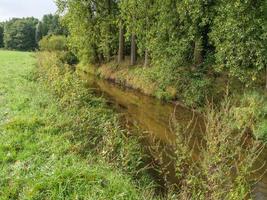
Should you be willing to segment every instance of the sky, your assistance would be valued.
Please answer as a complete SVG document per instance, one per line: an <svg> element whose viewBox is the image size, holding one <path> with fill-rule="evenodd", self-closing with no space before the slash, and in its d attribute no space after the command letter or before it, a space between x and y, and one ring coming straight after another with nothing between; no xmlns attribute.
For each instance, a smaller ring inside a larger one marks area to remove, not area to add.
<svg viewBox="0 0 267 200"><path fill-rule="evenodd" d="M0 21L4 21L14 17L19 17L17 18L26 17L35 17L41 19L44 14L46 14L55 13L57 9L54 0L0 0Z"/></svg>

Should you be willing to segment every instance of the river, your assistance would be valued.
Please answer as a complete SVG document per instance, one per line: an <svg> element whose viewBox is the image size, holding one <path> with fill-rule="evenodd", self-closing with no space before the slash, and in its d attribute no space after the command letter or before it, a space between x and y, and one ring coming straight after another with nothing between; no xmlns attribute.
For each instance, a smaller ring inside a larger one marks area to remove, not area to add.
<svg viewBox="0 0 267 200"><path fill-rule="evenodd" d="M122 116L125 126L130 128L135 127L139 127L142 131L140 132L148 134L154 139L162 141L167 144L171 144L176 139L176 135L172 129L172 121L175 120L175 122L184 126L189 126L189 129L195 130L192 133L192 137L190 143L194 144L194 141L200 141L202 137L201 132L203 132L204 123L200 114L178 104L163 102L152 97L147 96L135 90L124 88L108 81L96 78L92 75L85 73L79 73L82 78L87 81L88 88L93 89L96 94L105 98L109 105L114 109ZM267 160L267 150L264 150L257 161L255 169L261 168L255 174L252 178L260 180L254 185L253 198L256 200L267 200L267 179L266 166L262 167ZM168 178L171 182L175 182L175 178L174 174L170 172ZM172 167L170 164L167 170L173 171ZM194 148L195 153L193 155L197 155L198 149Z"/></svg>

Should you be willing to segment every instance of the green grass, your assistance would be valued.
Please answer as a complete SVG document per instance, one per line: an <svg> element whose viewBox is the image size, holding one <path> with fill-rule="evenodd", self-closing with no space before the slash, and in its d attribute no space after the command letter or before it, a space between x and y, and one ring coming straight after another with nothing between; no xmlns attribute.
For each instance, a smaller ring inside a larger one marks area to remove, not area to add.
<svg viewBox="0 0 267 200"><path fill-rule="evenodd" d="M124 170L122 165L109 162L101 153L109 150L105 144L109 142L101 142L104 146L96 149L93 139L99 139L99 137L90 137L84 131L88 131L91 135L100 134L112 135L119 141L123 140L113 135L122 132L114 115L105 105L101 99L97 99L92 96L82 106L76 102L79 106L71 106L55 95L55 91L50 88L32 74L36 67L37 60L34 53L0 51L0 199L71 199L143 199L150 194L149 185L145 188L140 187L131 174L134 169ZM120 162L125 162L125 167L130 165L122 157ZM79 125L83 124L90 124L85 127ZM80 108L85 115L81 116ZM88 116L83 120L83 116ZM115 144L119 146L120 142Z"/></svg>
<svg viewBox="0 0 267 200"><path fill-rule="evenodd" d="M218 88L214 88L215 78L211 76L209 76L206 70L200 69L196 71L191 71L180 68L176 69L167 66L163 67L158 65L148 67L144 67L140 65L134 66L130 66L126 60L124 63L119 64L114 61L96 67L92 65L83 65L82 63L78 65L78 69L92 73L97 75L104 79L110 80L119 84L139 91L147 95L166 101L174 101L178 100L187 106L199 109L204 108L207 95L216 98L221 98L222 95L219 93Z"/></svg>

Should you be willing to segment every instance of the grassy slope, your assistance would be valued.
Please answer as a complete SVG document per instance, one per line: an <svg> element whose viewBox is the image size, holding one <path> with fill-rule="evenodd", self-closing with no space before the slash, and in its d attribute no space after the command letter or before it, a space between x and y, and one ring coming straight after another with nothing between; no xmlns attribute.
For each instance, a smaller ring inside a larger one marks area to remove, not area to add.
<svg viewBox="0 0 267 200"><path fill-rule="evenodd" d="M168 86L163 90L158 83L150 78L152 72L153 74L153 68L144 68L141 66L133 67L129 67L126 62L119 66L114 62L111 62L98 67L94 70L95 67L93 65L87 66L82 64L78 65L78 69L85 71L89 73L95 73L101 77L105 79L110 80L124 86L134 89L138 90L143 93L147 95L155 97L161 99L173 100L177 98L177 94L175 88L172 86Z"/></svg>
<svg viewBox="0 0 267 200"><path fill-rule="evenodd" d="M135 89L147 95L155 97L159 99L168 101L177 100L188 106L200 109L203 108L206 100L206 96L213 96L213 98L221 98L222 88L220 87L213 88L215 79L206 73L196 71L195 73L182 69L174 69L166 67L154 66L148 67L146 68L140 65L134 66L130 66L127 61L119 65L114 61L95 67L92 65L87 65L79 64L78 69L96 74L102 78L106 79L127 87Z"/></svg>
<svg viewBox="0 0 267 200"><path fill-rule="evenodd" d="M67 135L54 124L65 123L61 121L67 118L66 113L62 113L59 109L57 100L41 85L37 82L32 80L30 74L35 66L36 60L31 53L0 51L0 178L0 199L141 199L141 192L135 188L134 184L130 177L126 175L119 170L113 168L104 161L100 159L94 159L93 156L81 156L73 150L75 147Z"/></svg>

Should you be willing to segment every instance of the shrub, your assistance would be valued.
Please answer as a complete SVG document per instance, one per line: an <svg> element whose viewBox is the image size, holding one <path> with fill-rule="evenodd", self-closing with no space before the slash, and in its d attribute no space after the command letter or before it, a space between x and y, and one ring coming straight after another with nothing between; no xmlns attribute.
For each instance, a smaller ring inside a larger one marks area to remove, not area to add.
<svg viewBox="0 0 267 200"><path fill-rule="evenodd" d="M61 52L59 56L61 61L64 62L65 62L69 65L73 65L78 64L78 59L72 52L68 51L63 51L65 52Z"/></svg>
<svg viewBox="0 0 267 200"><path fill-rule="evenodd" d="M192 161L193 152L190 145L190 139L191 135L185 130L183 134L178 130L176 153L176 172L179 176L181 185L177 195L179 199L247 199L251 194L252 190L249 178L253 172L253 167L263 147L261 143L250 137L248 130L252 130L256 123L255 118L258 112L254 112L254 106L247 112L248 109L246 108L243 115L246 123L241 120L239 110L244 108L243 103L239 104L232 100L225 100L219 108L215 108L211 105L207 108L204 116L205 122L204 141L200 141L202 145L198 148L199 158Z"/></svg>
<svg viewBox="0 0 267 200"><path fill-rule="evenodd" d="M180 94L182 101L188 106L202 108L200 107L204 107L206 98L210 95L211 95L211 91L213 87L212 84L212 80L204 73L200 71L192 72L194 73L187 71L182 71L181 73L180 71L180 76L177 80L176 85L177 91L178 89L178 94Z"/></svg>
<svg viewBox="0 0 267 200"><path fill-rule="evenodd" d="M252 118L253 122L254 122L252 127L251 127L254 137L261 140L265 142L267 142L267 101L265 96L257 92L246 92L241 98L240 104L239 108L235 109L237 110L237 114L239 121L238 125L247 124L249 123L249 118Z"/></svg>
<svg viewBox="0 0 267 200"><path fill-rule="evenodd" d="M53 35L51 36L45 36L39 43L39 47L41 51L57 52L57 56L62 63L66 62L67 64L72 65L79 63L77 58L72 52L68 50L67 43L67 39L65 36L59 35Z"/></svg>
<svg viewBox="0 0 267 200"><path fill-rule="evenodd" d="M45 51L66 51L67 49L67 41L65 36L55 35L51 35L53 36L45 36L41 41L40 39L39 46L40 50Z"/></svg>

